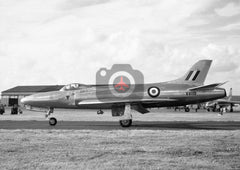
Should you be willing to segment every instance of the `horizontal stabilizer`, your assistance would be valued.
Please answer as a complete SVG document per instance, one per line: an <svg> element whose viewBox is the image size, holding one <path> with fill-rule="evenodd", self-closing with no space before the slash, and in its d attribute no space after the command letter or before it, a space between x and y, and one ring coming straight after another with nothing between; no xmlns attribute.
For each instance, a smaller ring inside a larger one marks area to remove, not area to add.
<svg viewBox="0 0 240 170"><path fill-rule="evenodd" d="M216 83L207 85L199 86L187 89L191 91L200 90L207 90L216 88L220 86L221 86L227 82L223 82L225 83Z"/></svg>

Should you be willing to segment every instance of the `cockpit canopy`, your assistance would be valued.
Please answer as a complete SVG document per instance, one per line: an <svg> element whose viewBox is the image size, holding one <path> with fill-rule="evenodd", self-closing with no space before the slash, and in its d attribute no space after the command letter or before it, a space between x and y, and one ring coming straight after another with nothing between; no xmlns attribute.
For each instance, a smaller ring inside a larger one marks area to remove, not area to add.
<svg viewBox="0 0 240 170"><path fill-rule="evenodd" d="M64 91L75 90L81 89L89 87L88 85L76 83L73 83L66 85L60 89L60 91Z"/></svg>

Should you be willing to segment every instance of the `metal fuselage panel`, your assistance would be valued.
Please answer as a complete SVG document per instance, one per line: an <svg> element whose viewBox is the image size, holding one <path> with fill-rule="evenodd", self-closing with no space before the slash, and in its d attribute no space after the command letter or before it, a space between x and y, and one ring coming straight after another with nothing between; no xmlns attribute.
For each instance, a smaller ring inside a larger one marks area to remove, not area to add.
<svg viewBox="0 0 240 170"><path fill-rule="evenodd" d="M225 97L226 95L225 89L220 88L198 91L189 91L188 89L195 86L185 84L181 84L159 83L153 84L144 84L144 91L133 91L134 95L126 99L130 102L128 103L135 104L131 101L141 96L138 103L141 103L143 107L147 108L152 107L160 107L179 106L183 105L199 103L217 99ZM101 102L94 104L88 104L80 105L81 101L89 101L93 100L97 101L99 99L98 97L107 101L118 100L122 100L113 96L107 85L102 87L103 92L102 92L101 96L96 97L96 86L92 86L87 88L65 91L56 91L50 92L40 93L25 97L22 101L25 105L29 105L35 107L49 108L51 107L55 108L84 109L111 109L113 104L114 103L107 103ZM148 89L153 86L160 88L160 93L158 97L152 98L148 93ZM140 100L143 99L163 99L157 102L145 102ZM168 100L172 98L174 100Z"/></svg>

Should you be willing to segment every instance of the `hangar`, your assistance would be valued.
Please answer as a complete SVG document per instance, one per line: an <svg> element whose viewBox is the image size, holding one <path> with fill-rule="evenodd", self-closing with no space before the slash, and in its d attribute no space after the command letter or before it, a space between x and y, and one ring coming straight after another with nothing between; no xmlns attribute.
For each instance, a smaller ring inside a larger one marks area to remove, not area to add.
<svg viewBox="0 0 240 170"><path fill-rule="evenodd" d="M1 103L7 106L13 106L14 104L21 105L20 100L24 97L35 93L44 92L55 91L59 90L64 86L62 85L37 85L35 86L17 86L7 90L1 92Z"/></svg>

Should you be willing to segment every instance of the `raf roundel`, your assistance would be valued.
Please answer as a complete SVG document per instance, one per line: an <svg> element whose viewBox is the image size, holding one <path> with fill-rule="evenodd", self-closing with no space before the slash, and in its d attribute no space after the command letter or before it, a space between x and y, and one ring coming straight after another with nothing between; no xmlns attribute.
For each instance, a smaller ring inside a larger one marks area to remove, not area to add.
<svg viewBox="0 0 240 170"><path fill-rule="evenodd" d="M148 90L148 92L149 96L154 97L155 97L159 96L160 92L160 89L159 88L154 86L155 87L150 87Z"/></svg>

